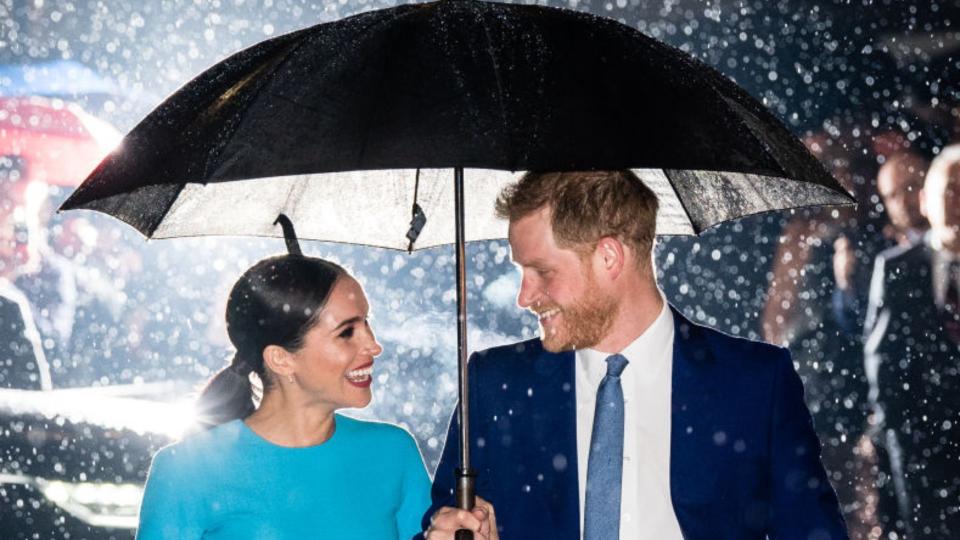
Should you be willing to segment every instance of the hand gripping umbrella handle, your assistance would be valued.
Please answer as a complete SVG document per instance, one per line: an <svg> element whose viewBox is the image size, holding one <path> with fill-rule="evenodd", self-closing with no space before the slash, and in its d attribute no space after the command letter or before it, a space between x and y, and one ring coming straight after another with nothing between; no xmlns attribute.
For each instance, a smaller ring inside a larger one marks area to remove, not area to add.
<svg viewBox="0 0 960 540"><path fill-rule="evenodd" d="M475 495L476 475L473 470L465 470L458 468L455 470L456 482L455 495L457 507L466 510L472 510L475 505ZM472 531L460 529L455 533L455 540L473 540L473 535Z"/></svg>

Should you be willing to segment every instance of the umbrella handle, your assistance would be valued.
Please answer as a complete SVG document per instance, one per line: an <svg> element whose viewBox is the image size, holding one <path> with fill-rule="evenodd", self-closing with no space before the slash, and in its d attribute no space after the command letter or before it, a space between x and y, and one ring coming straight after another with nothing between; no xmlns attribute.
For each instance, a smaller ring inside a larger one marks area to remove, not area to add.
<svg viewBox="0 0 960 540"><path fill-rule="evenodd" d="M472 510L475 505L475 497L476 475L474 470L457 468L455 471L456 483L455 495L457 507L466 510ZM472 531L462 529L455 532L455 540L473 540L474 537Z"/></svg>

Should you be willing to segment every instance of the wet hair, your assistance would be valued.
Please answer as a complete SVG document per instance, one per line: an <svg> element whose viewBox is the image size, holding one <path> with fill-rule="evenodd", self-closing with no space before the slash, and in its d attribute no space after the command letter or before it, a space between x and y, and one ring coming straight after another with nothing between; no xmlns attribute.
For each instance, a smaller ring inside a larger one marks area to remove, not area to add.
<svg viewBox="0 0 960 540"><path fill-rule="evenodd" d="M592 250L600 239L609 235L630 246L635 251L638 264L645 265L649 260L655 238L658 201L656 196L631 170L611 170L606 171L548 172L529 172L523 175L518 182L505 188L496 200L496 211L499 218L515 221L546 207L551 210L551 224L558 246L565 248L571 248L581 253Z"/></svg>
<svg viewBox="0 0 960 540"><path fill-rule="evenodd" d="M265 393L273 383L272 374L268 374L263 359L263 350L270 345L280 346L292 352L303 347L305 335L315 324L335 284L347 272L337 264L318 258L290 254L267 258L256 263L241 276L232 288L227 302L226 317L228 335L236 350L230 364L212 377L198 398L197 410L201 427L209 428L232 420L245 418L254 412L254 387L249 373L257 373Z"/></svg>

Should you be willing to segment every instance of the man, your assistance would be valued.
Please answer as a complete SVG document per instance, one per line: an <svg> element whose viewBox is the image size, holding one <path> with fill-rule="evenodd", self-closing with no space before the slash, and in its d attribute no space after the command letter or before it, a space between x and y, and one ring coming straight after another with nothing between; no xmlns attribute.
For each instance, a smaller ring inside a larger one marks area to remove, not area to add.
<svg viewBox="0 0 960 540"><path fill-rule="evenodd" d="M960 412L960 227L960 144L944 149L931 165L921 195L922 210L930 224L930 233L918 244L897 247L880 254L875 263L866 323L865 364L872 402L877 406L874 419L879 435L877 442L886 450L888 471L893 480L889 485L895 498L897 519L886 527L908 533L911 538L956 538L960 530L960 486L956 480L960 467L960 439L956 427Z"/></svg>
<svg viewBox="0 0 960 540"><path fill-rule="evenodd" d="M883 235L896 246L910 246L920 241L929 226L921 211L920 195L923 185L928 163L923 157L910 150L900 150L888 157L877 173L877 189L889 222L883 227ZM866 301L867 281L854 279L863 273L857 273L855 245L845 236L841 235L834 242L834 250L832 263L836 285L832 292L831 304L834 319L842 333L859 337L862 333L862 308Z"/></svg>
<svg viewBox="0 0 960 540"><path fill-rule="evenodd" d="M496 538L513 539L598 540L602 539L847 538L837 501L819 461L820 448L802 397L803 390L785 349L734 338L693 324L667 305L656 283L652 260L657 204L656 196L630 171L527 174L498 200L498 214L508 219L512 257L523 273L517 303L539 315L541 338L476 353L471 360L471 456L479 477L480 510L470 513L450 509L457 454L457 423L454 419L435 479L426 539L450 539L458 526L480 531L482 538Z"/></svg>
<svg viewBox="0 0 960 540"><path fill-rule="evenodd" d="M923 186L928 163L924 158L912 152L901 150L888 158L879 170L877 178L877 188L890 223L884 230L885 236L889 237L899 246L910 246L920 241L928 226L927 220L921 212L920 193Z"/></svg>

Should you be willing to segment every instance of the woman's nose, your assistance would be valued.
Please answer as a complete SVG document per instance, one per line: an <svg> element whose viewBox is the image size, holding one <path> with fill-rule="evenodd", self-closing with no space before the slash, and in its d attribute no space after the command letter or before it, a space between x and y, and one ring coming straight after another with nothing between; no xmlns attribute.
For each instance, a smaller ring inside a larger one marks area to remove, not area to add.
<svg viewBox="0 0 960 540"><path fill-rule="evenodd" d="M380 355L383 351L383 348L376 338L372 328L368 324L366 331L368 341L366 345L368 349L370 354L375 357Z"/></svg>

